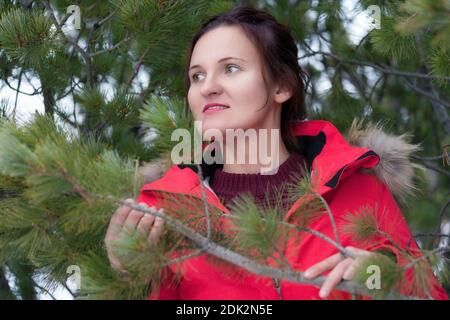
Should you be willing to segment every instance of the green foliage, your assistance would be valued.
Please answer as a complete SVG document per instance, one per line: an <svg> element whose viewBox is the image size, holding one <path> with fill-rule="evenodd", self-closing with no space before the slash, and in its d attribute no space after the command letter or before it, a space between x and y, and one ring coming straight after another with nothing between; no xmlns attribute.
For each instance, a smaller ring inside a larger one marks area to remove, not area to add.
<svg viewBox="0 0 450 320"><path fill-rule="evenodd" d="M364 101L353 96L346 90L338 79L334 79L333 85L326 94L326 100L327 102L323 109L318 112L313 114L311 118L316 119L334 119L333 123L339 130L343 131L350 126L354 118L364 118Z"/></svg>
<svg viewBox="0 0 450 320"><path fill-rule="evenodd" d="M156 96L151 96L142 110L140 118L144 124L156 131L157 136L152 143L159 154L170 152L174 146L179 142L177 141L172 141L171 136L174 129L185 129L190 131L192 139L193 139L194 135L193 119L187 108L181 100L182 99L175 99L169 100L165 98ZM194 145L192 140L191 146L193 147Z"/></svg>
<svg viewBox="0 0 450 320"><path fill-rule="evenodd" d="M359 243L365 243L369 242L379 235L380 230L377 222L377 218L375 214L375 208L367 206L363 206L358 212L348 213L344 218L345 222L342 226L342 232L348 234L352 236L353 240Z"/></svg>
<svg viewBox="0 0 450 320"><path fill-rule="evenodd" d="M404 273L400 266L387 256L383 254L376 254L372 256L364 258L358 267L353 278L355 282L360 284L368 293L379 299L388 298L399 299L399 295L394 292L398 293L404 280ZM372 279L370 279L374 273L374 266L381 277L380 282L381 287L377 288L369 289L368 283L372 284Z"/></svg>
<svg viewBox="0 0 450 320"><path fill-rule="evenodd" d="M19 128L9 123L3 123L0 133L2 145L0 149L0 162L1 174L9 179L0 179L0 187L11 192L20 189L20 193L11 193L12 197L0 200L0 242L2 249L0 256L0 262L4 263L12 259L29 259L35 267L48 276L46 287L51 289L58 283L64 283L68 275L66 271L68 266L78 264L85 252L93 251L100 255L104 251L103 240L108 222L115 205L101 195L130 197L130 192L134 190L136 198L137 189L142 183L135 174L135 164L131 161L121 159L115 151L109 150L91 138L85 140L69 136L46 117L38 117L35 122Z"/></svg>
<svg viewBox="0 0 450 320"><path fill-rule="evenodd" d="M19 9L13 9L2 14L0 21L0 45L11 58L22 64L33 67L40 66L45 60L50 59L58 49L55 30L51 28L53 22L41 12L35 11L29 12Z"/></svg>
<svg viewBox="0 0 450 320"><path fill-rule="evenodd" d="M148 295L149 283L143 283L142 280L138 281L129 275L125 276L114 271L110 266L106 256L100 255L96 252L88 252L80 261L83 272L80 285L81 289L77 296L80 299L88 299L95 300L102 299L110 300L123 299L127 300L142 299Z"/></svg>
<svg viewBox="0 0 450 320"><path fill-rule="evenodd" d="M409 15L398 24L397 29L402 32L408 34L412 34L420 30L435 31L431 44L434 46L444 48L449 51L450 47L449 43L450 41L450 21L449 17L450 7L450 3L445 0L411 0L403 3L400 8Z"/></svg>
<svg viewBox="0 0 450 320"><path fill-rule="evenodd" d="M191 250L196 247L169 227L158 250L152 250L133 235L117 245L132 272L125 277L110 268L103 245L104 235L111 215L117 206L114 200L136 196L142 183L135 173L139 162L166 156L179 141L171 141L171 133L179 127L193 132L193 118L183 100L185 91L183 78L188 44L192 36L208 18L231 8L242 1L137 0L77 1L81 11L81 29L64 34L57 33L49 12L38 0L25 9L21 1L0 1L0 88L16 88L29 93L28 79L35 80L36 94L42 95L49 118L37 116L33 122L22 124L14 123L16 112L15 99L0 102L0 118L13 120L0 123L0 264L13 266L15 261L32 269L10 268L18 276L24 274L23 289L15 293L17 297L25 297L32 273L47 277L46 286L51 289L67 280L67 266L76 264L82 267L81 298L133 299L146 297L149 287L158 285L158 272L174 247ZM441 154L449 139L431 101L430 94L448 102L449 52L450 35L449 2L444 0L378 1L362 0L352 13L361 13L369 5L380 5L382 18L381 29L372 31L358 43L351 41L343 3L338 1L283 1L247 1L270 12L281 22L291 27L302 56L299 60L311 77L311 93L308 97L309 119L321 118L332 121L341 132L348 128L354 117L388 121L394 133L412 132L416 143L422 143L424 156ZM277 209L262 210L248 198L237 204L241 219L236 240L220 232L220 215L211 208L212 238L220 244L261 260L268 258L285 230L276 222L281 211ZM448 179L443 175L429 183L425 175L418 178L425 193L422 197L411 198L405 215L414 231L432 230L448 189ZM325 212L324 203L316 196L312 177L307 176L288 192L291 203L301 197L305 199L291 216L299 231ZM203 212L203 203L198 199L181 199L167 194L169 213L205 236L206 232L205 215L192 216L191 212ZM369 209L363 209L357 214L348 216L348 230L362 243L377 234L377 227ZM70 0L53 0L50 4L59 22L64 23ZM388 274L386 288L394 288L398 270L386 260L380 263ZM447 270L436 263L437 274L444 280ZM143 140L149 132L156 135L150 142ZM54 124L62 122L71 129L65 130ZM424 242L424 249L434 245L432 240ZM24 102L20 93L17 108ZM408 71L422 76L407 76ZM321 84L331 88L325 93ZM418 273L417 284L424 280Z"/></svg>
<svg viewBox="0 0 450 320"><path fill-rule="evenodd" d="M247 195L243 195L234 201L231 209L236 218L236 229L237 233L235 239L238 247L251 250L255 250L257 254L254 258L258 260L265 259L272 254L273 250L275 249L281 238L282 234L278 223L280 219L280 213L279 208L271 208L264 210L255 204L254 199Z"/></svg>
<svg viewBox="0 0 450 320"><path fill-rule="evenodd" d="M396 63L400 63L410 61L415 58L417 58L417 50L414 35L406 35L398 32L395 27L396 25L396 19L388 17L383 17L381 21L382 28L372 30L370 33L370 39L374 45L374 49L387 58L391 58Z"/></svg>
<svg viewBox="0 0 450 320"><path fill-rule="evenodd" d="M450 57L450 49L448 50L435 50L433 54L431 55L430 60L430 71L435 75L444 77L449 75L450 73L450 63L449 65ZM437 82L442 85L448 85L448 82L442 81Z"/></svg>

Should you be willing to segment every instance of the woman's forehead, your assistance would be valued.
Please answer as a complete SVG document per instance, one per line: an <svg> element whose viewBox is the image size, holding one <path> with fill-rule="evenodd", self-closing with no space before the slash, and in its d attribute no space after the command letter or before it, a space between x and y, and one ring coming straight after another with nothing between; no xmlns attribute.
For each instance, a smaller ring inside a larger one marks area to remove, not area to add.
<svg viewBox="0 0 450 320"><path fill-rule="evenodd" d="M258 58L257 50L253 43L249 40L243 30L238 26L221 26L207 32L199 39L194 48L191 59L191 66L222 62L224 58L232 57L244 60L243 62L249 62L256 61Z"/></svg>

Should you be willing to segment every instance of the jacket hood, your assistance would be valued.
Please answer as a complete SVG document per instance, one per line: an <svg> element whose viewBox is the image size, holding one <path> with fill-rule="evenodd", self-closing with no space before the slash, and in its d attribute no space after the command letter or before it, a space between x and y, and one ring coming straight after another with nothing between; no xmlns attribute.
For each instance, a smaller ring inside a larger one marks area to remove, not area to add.
<svg viewBox="0 0 450 320"><path fill-rule="evenodd" d="M425 167L411 160L411 156L415 153L421 150L420 144L412 144L407 142L408 134L396 135L390 134L385 131L382 122L374 123L370 123L363 129L363 121L354 118L352 125L346 134L347 141L351 144L360 147L367 147L373 150L380 158L379 164L371 169L376 176L385 184L393 195L404 203L406 196L414 194L418 189L413 180L415 175L415 170L426 171Z"/></svg>
<svg viewBox="0 0 450 320"><path fill-rule="evenodd" d="M375 175L383 182L397 199L404 202L406 196L417 190L413 183L415 169L425 169L410 160L411 154L419 150L419 146L407 142L405 134L399 135L393 135L386 132L381 122L374 124L370 123L363 127L363 121L355 119L349 129L343 135L331 122L324 120L306 120L293 123L293 131L299 142L299 152L305 156L307 162L308 170L316 175L318 192L322 194L337 187L340 181L347 178L356 170L362 170ZM170 177L174 168L181 169L188 168L197 173L197 166L186 164L172 166L169 156L156 159L140 168L140 174L146 183L142 191L156 189L171 192L169 184L164 182L165 177L172 182L174 177ZM215 169L222 166L217 164L210 165L202 164L202 170L205 178L211 175Z"/></svg>

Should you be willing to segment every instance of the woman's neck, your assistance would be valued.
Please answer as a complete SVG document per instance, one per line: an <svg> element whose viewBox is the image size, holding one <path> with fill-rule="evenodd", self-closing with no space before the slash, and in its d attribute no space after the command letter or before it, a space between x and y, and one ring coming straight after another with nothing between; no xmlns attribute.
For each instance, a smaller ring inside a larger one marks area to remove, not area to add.
<svg viewBox="0 0 450 320"><path fill-rule="evenodd" d="M244 138L240 139L240 143L236 142L237 138L231 140L231 143L225 139L226 142L221 149L223 157L223 172L229 173L246 174L253 174L257 173L266 174L276 174L279 166L289 158L289 153L282 139L278 134L275 138L270 133L266 139L262 139L258 136L255 140Z"/></svg>

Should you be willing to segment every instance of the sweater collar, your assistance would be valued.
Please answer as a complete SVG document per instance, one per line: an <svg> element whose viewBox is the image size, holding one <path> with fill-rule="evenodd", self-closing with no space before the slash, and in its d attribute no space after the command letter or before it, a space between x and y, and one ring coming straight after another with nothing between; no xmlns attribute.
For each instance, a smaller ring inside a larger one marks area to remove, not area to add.
<svg viewBox="0 0 450 320"><path fill-rule="evenodd" d="M267 192L266 188L268 184L275 187L279 186L284 182L294 181L301 171L301 166L304 166L304 157L296 152L292 152L286 160L279 166L276 174L270 175L263 175L258 173L252 174L247 174L229 173L225 172L220 168L216 169L211 177L210 184L213 189L217 194L228 195L234 195L243 192L249 192L254 195L263 195Z"/></svg>

